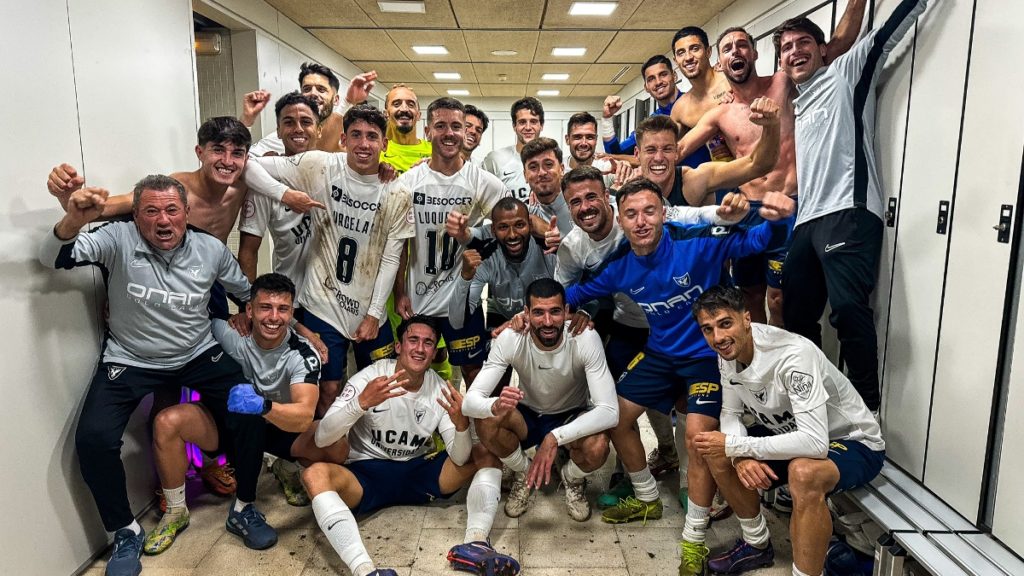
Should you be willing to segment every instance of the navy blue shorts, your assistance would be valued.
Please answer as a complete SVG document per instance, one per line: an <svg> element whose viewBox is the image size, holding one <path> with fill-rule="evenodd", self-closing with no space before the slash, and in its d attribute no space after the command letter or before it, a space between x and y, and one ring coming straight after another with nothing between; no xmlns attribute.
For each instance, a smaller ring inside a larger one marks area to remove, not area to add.
<svg viewBox="0 0 1024 576"><path fill-rule="evenodd" d="M685 394L687 398L687 413L701 414L719 419L722 401L722 392L720 384L720 374L716 357L686 359L670 357L646 350L635 357L620 377L616 385L618 395L642 407L655 409L669 415L677 399Z"/></svg>
<svg viewBox="0 0 1024 576"><path fill-rule="evenodd" d="M790 246L792 234L784 246L742 258L736 259L732 262L731 274L733 282L736 286L742 287L766 285L773 288L781 289L782 270ZM750 201L750 210L747 215L737 226L748 228L767 222L760 216L759 210L763 204L759 201ZM721 201L722 196L720 193L717 200Z"/></svg>
<svg viewBox="0 0 1024 576"><path fill-rule="evenodd" d="M485 327L482 305L465 319L464 327L456 329L452 326L446 317L432 317L437 323L447 347L448 360L450 364L458 366L475 365L482 365L487 356L487 349L490 338L490 333Z"/></svg>
<svg viewBox="0 0 1024 576"><path fill-rule="evenodd" d="M850 440L836 440L829 443L828 457L838 468L840 475L839 481L829 494L835 494L868 484L872 480L878 475L885 461L885 451L876 451L871 449L863 443ZM788 466L791 461L787 460L764 461L775 473L780 478L772 483L772 488L788 484Z"/></svg>
<svg viewBox="0 0 1024 576"><path fill-rule="evenodd" d="M613 321L610 324L609 334L605 351L608 366L613 379L618 379L633 359L645 349L649 336L649 329L632 327Z"/></svg>
<svg viewBox="0 0 1024 576"><path fill-rule="evenodd" d="M517 409L525 421L527 430L526 438L520 441L521 448L525 450L540 444L548 433L574 419L584 408L575 409L555 414L540 414L522 404L518 404Z"/></svg>
<svg viewBox="0 0 1024 576"><path fill-rule="evenodd" d="M438 498L447 499L455 493L443 494L439 485L439 479L442 468L448 457L447 452L442 452L436 457L429 459L422 457L404 461L369 459L346 463L345 467L354 474L363 489L363 497L357 506L352 507L353 514L368 514L381 509L392 506L424 504Z"/></svg>
<svg viewBox="0 0 1024 576"><path fill-rule="evenodd" d="M337 381L346 380L347 355L350 343L354 348L354 353L358 370L361 369L381 359L395 356L394 338L388 321L381 324L376 340L356 343L345 337L331 325L307 310L301 309L296 311L296 318L309 329L317 334L328 348L329 361L322 365L320 375L322 381Z"/></svg>

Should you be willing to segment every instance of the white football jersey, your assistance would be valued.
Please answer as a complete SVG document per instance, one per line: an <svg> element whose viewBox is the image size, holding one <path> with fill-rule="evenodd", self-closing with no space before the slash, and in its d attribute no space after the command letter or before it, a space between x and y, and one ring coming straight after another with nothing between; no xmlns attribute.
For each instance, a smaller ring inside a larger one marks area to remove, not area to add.
<svg viewBox="0 0 1024 576"><path fill-rule="evenodd" d="M311 210L313 227L305 278L300 297L300 304L350 339L367 314L385 247L389 240L412 238L414 230L410 191L399 180L383 184L376 175L367 176L358 174L347 165L346 154L311 151L290 157L267 157L255 159L275 179L295 189L304 191L327 206L327 210Z"/></svg>
<svg viewBox="0 0 1024 576"><path fill-rule="evenodd" d="M468 215L468 227L479 226L490 213L494 206L506 193L506 189L498 179L470 163L465 163L461 169L450 177L430 169L424 162L404 174L397 180L412 191L412 204L415 220L415 235L412 240L408 266L407 289L414 311L418 314L446 317L455 285L454 281L461 273L462 247L457 240L447 235L445 226L449 212L458 211Z"/></svg>
<svg viewBox="0 0 1024 576"><path fill-rule="evenodd" d="M482 168L497 177L516 198L524 202L528 201L531 189L525 177L523 165L520 154L515 145L493 150L483 159Z"/></svg>
<svg viewBox="0 0 1024 576"><path fill-rule="evenodd" d="M831 363L823 353L807 339L780 328L754 323L752 327L755 352L751 365L737 373L737 362L719 359L723 392L723 420L727 412L738 419L744 406L765 426L777 436L797 431L796 415L827 406L827 441L848 440L861 442L873 450L884 450L884 444L879 425L847 377ZM737 438L738 447L726 453L772 460L772 438Z"/></svg>
<svg viewBox="0 0 1024 576"><path fill-rule="evenodd" d="M293 211L284 204L264 195L258 194L250 190L247 194L239 218L238 230L262 238L268 230L273 244L273 271L286 276L292 280L297 290L301 289L305 273L308 241L311 233L311 217L309 213L301 214Z"/></svg>
<svg viewBox="0 0 1024 576"><path fill-rule="evenodd" d="M422 456L433 449L432 434L438 431L447 445L455 439L455 427L448 414L437 402L438 397L443 399L442 389L446 386L445 381L432 370L427 370L421 388L417 391L389 399L365 412L348 431L348 439L350 447L349 461L372 459L405 461ZM341 409L345 403L356 400L371 380L380 376L389 377L394 374L397 361L393 359L382 359L360 371L351 378L328 413Z"/></svg>

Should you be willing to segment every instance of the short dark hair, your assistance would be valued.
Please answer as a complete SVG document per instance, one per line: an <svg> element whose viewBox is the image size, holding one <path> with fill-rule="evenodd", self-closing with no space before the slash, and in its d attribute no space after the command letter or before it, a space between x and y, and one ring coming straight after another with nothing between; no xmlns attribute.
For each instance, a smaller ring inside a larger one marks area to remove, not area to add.
<svg viewBox="0 0 1024 576"><path fill-rule="evenodd" d="M329 86L337 92L340 90L340 82L338 78L331 69L321 64L314 62L306 62L301 65L298 80L300 86L306 75L315 74L323 76L328 79Z"/></svg>
<svg viewBox="0 0 1024 576"><path fill-rule="evenodd" d="M589 124L593 124L596 129L597 123L596 118L589 112L584 111L582 112L578 112L574 114L567 120L566 131L567 134L571 133L574 127Z"/></svg>
<svg viewBox="0 0 1024 576"><path fill-rule="evenodd" d="M204 146L209 143L219 143L228 142L238 147L244 147L247 151L252 141L249 129L236 118L229 116L221 116L208 119L201 125L197 133L197 141L200 146Z"/></svg>
<svg viewBox="0 0 1024 576"><path fill-rule="evenodd" d="M440 97L431 102L427 110L427 123L431 122L434 112L440 109L453 110L463 112L465 115L465 106L462 102L455 98L449 97Z"/></svg>
<svg viewBox="0 0 1024 576"><path fill-rule="evenodd" d="M544 113L543 106L537 98L533 97L524 97L514 102L511 108L511 118L514 124L516 120L517 112L521 110L528 110L539 118L540 123L544 125Z"/></svg>
<svg viewBox="0 0 1024 576"><path fill-rule="evenodd" d="M665 201L662 195L660 187L648 178L640 177L627 182L616 191L616 203L620 205L630 196L646 191L652 192L664 203Z"/></svg>
<svg viewBox="0 0 1024 576"><path fill-rule="evenodd" d="M492 209L490 217L493 222L496 219L495 214L500 211L517 211L521 208L529 217L529 210L527 205L522 201L513 196L502 196Z"/></svg>
<svg viewBox="0 0 1024 576"><path fill-rule="evenodd" d="M696 320L700 312L704 312L710 314L720 310L728 310L740 312L746 312L744 295L740 289L732 286L715 285L702 293L696 300L691 309L692 316Z"/></svg>
<svg viewBox="0 0 1024 576"><path fill-rule="evenodd" d="M737 32L743 33L747 38L752 47L756 48L756 41L746 29L740 26L734 26L726 29L719 35L716 41L716 49L719 47L721 42L724 37L732 33Z"/></svg>
<svg viewBox="0 0 1024 576"><path fill-rule="evenodd" d="M484 132L488 129L490 121L487 115L477 107L467 103L464 107L464 114L468 116L471 115L479 118L481 124Z"/></svg>
<svg viewBox="0 0 1024 576"><path fill-rule="evenodd" d="M543 137L537 137L524 145L520 154L522 162L525 165L531 159L550 150L553 151L559 163L561 163L563 157L562 152L557 142L551 138Z"/></svg>
<svg viewBox="0 0 1024 576"><path fill-rule="evenodd" d="M675 53L675 44L681 39L690 36L697 36L706 48L710 47L707 33L701 28L697 26L686 26L677 31L673 37L669 52Z"/></svg>
<svg viewBox="0 0 1024 576"><path fill-rule="evenodd" d="M305 105L310 108L317 124L321 124L321 119L319 115L319 106L316 100L297 91L293 91L286 94L278 99L275 105L275 115L277 120L280 121L281 114L284 108L294 105Z"/></svg>
<svg viewBox="0 0 1024 576"><path fill-rule="evenodd" d="M781 38L784 32L801 32L809 34L815 41L819 45L825 44L825 38L824 33L820 27L808 18L804 17L796 17L784 21L773 33L773 42L776 52L777 59L781 54Z"/></svg>
<svg viewBox="0 0 1024 576"><path fill-rule="evenodd" d="M372 105L364 104L360 104L352 107L346 112L343 118L343 129L346 133L350 126L358 120L362 120L378 128L382 135L386 134L387 121L383 113Z"/></svg>
<svg viewBox="0 0 1024 576"><path fill-rule="evenodd" d="M645 78L647 69L653 66L660 64L664 64L671 73L673 69L672 63L666 56L659 54L649 58L643 65L641 69L641 78Z"/></svg>
<svg viewBox="0 0 1024 576"><path fill-rule="evenodd" d="M433 332L436 340L440 337L439 327L435 319L429 316L420 314L416 314L409 318L402 321L399 325L396 331L396 337L398 342L401 342L405 333L412 324L423 324L430 328Z"/></svg>
<svg viewBox="0 0 1024 576"><path fill-rule="evenodd" d="M672 120L670 116L658 114L649 117L640 122L635 131L635 137L637 144L641 143L645 136L648 134L666 131L671 132L676 140L680 137L678 125Z"/></svg>
<svg viewBox="0 0 1024 576"><path fill-rule="evenodd" d="M163 191L172 188L178 193L179 198L186 207L189 205L186 189L181 182L174 178L160 174L155 175L149 175L143 178L134 185L133 194L132 209L134 213L137 210L141 195L145 190L158 191Z"/></svg>
<svg viewBox="0 0 1024 576"><path fill-rule="evenodd" d="M291 296L293 303L296 295L296 291L294 283L288 277L278 273L268 273L258 276L251 285L250 294L250 301L255 300L259 291L274 294L282 294L286 293Z"/></svg>
<svg viewBox="0 0 1024 576"><path fill-rule="evenodd" d="M565 290L562 284L551 278L540 278L530 283L526 291L526 304L528 308L532 298L550 298L556 296L560 296L565 302Z"/></svg>
<svg viewBox="0 0 1024 576"><path fill-rule="evenodd" d="M604 176L599 169L589 165L583 165L575 168L564 174L561 183L561 189L564 193L570 184L588 181L595 181L600 183L603 190L605 186Z"/></svg>

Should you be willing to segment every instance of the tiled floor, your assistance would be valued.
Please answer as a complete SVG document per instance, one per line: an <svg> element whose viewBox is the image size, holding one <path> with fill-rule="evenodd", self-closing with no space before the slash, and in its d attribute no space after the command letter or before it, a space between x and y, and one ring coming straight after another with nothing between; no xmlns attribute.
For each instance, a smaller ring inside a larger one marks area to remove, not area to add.
<svg viewBox="0 0 1024 576"><path fill-rule="evenodd" d="M585 523L572 522L564 510L563 492L553 486L535 495L529 511L519 519L508 519L499 507L491 537L496 548L519 559L525 576L638 576L675 574L678 566L678 544L685 516L676 497L678 474L663 476L659 482L666 513L661 520L615 526L602 523L597 512ZM258 505L281 536L278 544L268 551L258 552L246 549L239 539L223 529L229 500L206 494L197 478L189 481L191 524L170 550L157 557L143 557L144 576L198 576L217 575L318 576L328 574L348 574L315 523L311 509L291 507L284 500L273 477L268 472L261 478ZM394 567L401 576L454 575L444 558L448 548L462 540L466 516L464 490L451 501L418 507L391 508L359 520L363 541L378 567ZM788 517L778 517L771 511L766 512L776 552L776 566L749 573L756 576L790 575L791 547L788 538ZM735 518L711 525L707 542L713 552L730 544L740 535ZM588 492L593 500L606 484L612 468L610 463L594 475ZM84 571L87 576L102 576L105 558ZM148 531L156 524L156 515L150 511L141 522ZM645 445L654 445L652 434L644 427Z"/></svg>

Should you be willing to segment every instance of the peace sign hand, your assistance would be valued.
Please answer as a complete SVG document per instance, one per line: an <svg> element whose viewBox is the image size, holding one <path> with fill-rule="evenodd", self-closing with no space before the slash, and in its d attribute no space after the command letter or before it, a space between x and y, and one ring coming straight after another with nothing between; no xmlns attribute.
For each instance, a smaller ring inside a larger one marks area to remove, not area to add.
<svg viewBox="0 0 1024 576"><path fill-rule="evenodd" d="M365 411L381 404L387 400L405 395L408 392L400 387L408 383L408 379L402 378L405 374L405 369L399 369L391 377L380 376L371 380L359 396L358 400L360 408Z"/></svg>

